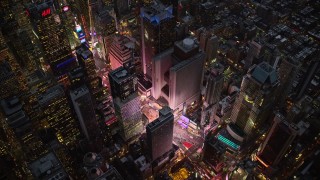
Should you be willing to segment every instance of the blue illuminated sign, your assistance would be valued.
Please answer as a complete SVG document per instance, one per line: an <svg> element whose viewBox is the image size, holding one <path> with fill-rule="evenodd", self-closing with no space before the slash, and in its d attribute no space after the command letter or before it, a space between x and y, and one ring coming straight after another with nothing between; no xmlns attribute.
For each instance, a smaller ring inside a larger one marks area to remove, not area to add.
<svg viewBox="0 0 320 180"><path fill-rule="evenodd" d="M71 58L61 63L60 63L55 67L57 68L61 68L69 64L74 61L75 61L76 58L74 57Z"/></svg>

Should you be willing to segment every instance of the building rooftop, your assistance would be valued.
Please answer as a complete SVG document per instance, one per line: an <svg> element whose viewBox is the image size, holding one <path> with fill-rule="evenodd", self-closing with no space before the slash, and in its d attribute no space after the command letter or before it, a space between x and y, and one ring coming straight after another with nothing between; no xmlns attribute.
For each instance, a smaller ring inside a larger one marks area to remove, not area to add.
<svg viewBox="0 0 320 180"><path fill-rule="evenodd" d="M146 128L149 129L154 129L158 127L161 123L163 121L167 119L168 119L168 117L172 116L173 119L172 109L170 107L166 106L165 106L160 110L159 111L159 117L154 121L148 124Z"/></svg>
<svg viewBox="0 0 320 180"><path fill-rule="evenodd" d="M29 118L28 117L25 113L25 112L21 110L12 115L7 118L7 121L10 127L15 129L16 128L22 127L23 126L27 123L29 122Z"/></svg>
<svg viewBox="0 0 320 180"><path fill-rule="evenodd" d="M141 155L143 156L141 156L133 162L138 166L138 167L141 172L142 172L149 168L150 166L150 165L147 161L145 156Z"/></svg>
<svg viewBox="0 0 320 180"><path fill-rule="evenodd" d="M253 66L253 69L250 69L249 72L253 78L259 82L259 83L264 84L269 84L273 85L277 83L278 81L278 76L276 71L272 66L265 62L263 62L261 63Z"/></svg>
<svg viewBox="0 0 320 180"><path fill-rule="evenodd" d="M7 117L8 116L9 116L21 110L22 109L22 105L19 100L19 98L14 96L15 97L8 98L10 99L5 99L1 100L1 105L2 109Z"/></svg>
<svg viewBox="0 0 320 180"><path fill-rule="evenodd" d="M0 67L0 82L8 80L8 77L15 75L14 74L8 62L4 60L4 61L1 62Z"/></svg>
<svg viewBox="0 0 320 180"><path fill-rule="evenodd" d="M37 70L27 76L27 82L29 86L31 86L42 80L46 77L46 74L41 70Z"/></svg>
<svg viewBox="0 0 320 180"><path fill-rule="evenodd" d="M109 75L113 80L119 84L123 83L122 82L127 80L128 78L133 77L133 74L129 73L124 67L120 67L110 72Z"/></svg>
<svg viewBox="0 0 320 180"><path fill-rule="evenodd" d="M141 10L141 14L140 12L141 17L143 17L149 20L151 23L160 24L160 22L166 19L173 18L174 16L172 15L173 9L172 5L168 6L167 7L160 2L156 1L153 2L155 3L151 5L146 7L142 7Z"/></svg>
<svg viewBox="0 0 320 180"><path fill-rule="evenodd" d="M89 91L87 87L86 86L82 86L74 90L71 90L70 94L71 98L72 99L76 99L80 97L89 93Z"/></svg>
<svg viewBox="0 0 320 180"><path fill-rule="evenodd" d="M206 10L210 10L215 7L216 3L209 1L206 2L201 4L202 7Z"/></svg>
<svg viewBox="0 0 320 180"><path fill-rule="evenodd" d="M217 138L217 139L225 145L230 147L235 150L239 150L242 143L231 136L227 130L228 129L223 129L218 133Z"/></svg>
<svg viewBox="0 0 320 180"><path fill-rule="evenodd" d="M299 131L298 132L299 137L300 136L310 127L310 123L302 121L300 121L296 126L298 127Z"/></svg>
<svg viewBox="0 0 320 180"><path fill-rule="evenodd" d="M104 160L100 154L98 154L91 152L89 152L85 154L83 160L84 165L89 168L90 167L99 167L103 165L103 162Z"/></svg>
<svg viewBox="0 0 320 180"><path fill-rule="evenodd" d="M55 85L57 86L54 86L50 88L44 93L38 96L38 101L41 106L46 104L48 102L52 100L57 97L62 96L64 95L64 91L62 87L59 85Z"/></svg>
<svg viewBox="0 0 320 180"><path fill-rule="evenodd" d="M199 52L199 53L186 60L184 60L182 61L170 68L170 71L177 71L185 67L189 64L193 62L194 61L201 61L203 57L204 55L205 57L205 53L201 52Z"/></svg>
<svg viewBox="0 0 320 180"><path fill-rule="evenodd" d="M92 52L90 51L88 47L84 44L80 44L82 45L76 48L76 54L82 58L82 59L86 60L91 57L93 56Z"/></svg>
<svg viewBox="0 0 320 180"><path fill-rule="evenodd" d="M67 179L68 177L68 175L64 169L61 163L54 153L52 152L49 153L36 160L30 164L29 163L29 168L35 178L35 179L46 180L60 180Z"/></svg>
<svg viewBox="0 0 320 180"><path fill-rule="evenodd" d="M159 110L159 116L166 116L170 115L170 112L172 115L172 109L170 107L166 106L163 107L163 108Z"/></svg>
<svg viewBox="0 0 320 180"><path fill-rule="evenodd" d="M110 167L104 174L94 180L123 180L122 176L119 173L114 167Z"/></svg>
<svg viewBox="0 0 320 180"><path fill-rule="evenodd" d="M190 38L185 38L184 40L175 42L175 45L180 48L180 49L186 53L194 49L199 47L197 43L196 43L194 39Z"/></svg>

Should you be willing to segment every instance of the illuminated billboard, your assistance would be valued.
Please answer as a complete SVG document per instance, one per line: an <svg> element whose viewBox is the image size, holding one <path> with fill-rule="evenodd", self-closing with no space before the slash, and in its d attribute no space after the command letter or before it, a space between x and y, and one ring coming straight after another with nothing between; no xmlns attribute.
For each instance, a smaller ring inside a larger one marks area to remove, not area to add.
<svg viewBox="0 0 320 180"><path fill-rule="evenodd" d="M63 6L63 8L62 8L64 12L70 11L68 10L70 9L69 6Z"/></svg>
<svg viewBox="0 0 320 180"><path fill-rule="evenodd" d="M240 148L241 147L227 138L223 136L220 134L219 134L217 138L218 138L219 141L223 143L236 150L239 150Z"/></svg>
<svg viewBox="0 0 320 180"><path fill-rule="evenodd" d="M50 8L46 8L48 9L45 9L41 12L41 16L44 17L45 17L51 14L51 9Z"/></svg>

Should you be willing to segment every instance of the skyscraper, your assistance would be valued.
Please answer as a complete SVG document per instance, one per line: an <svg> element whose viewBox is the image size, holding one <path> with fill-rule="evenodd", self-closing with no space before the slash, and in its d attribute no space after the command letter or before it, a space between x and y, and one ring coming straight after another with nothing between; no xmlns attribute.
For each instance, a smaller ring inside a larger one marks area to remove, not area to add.
<svg viewBox="0 0 320 180"><path fill-rule="evenodd" d="M129 12L129 2L131 1L123 0L115 0L115 9L117 16L117 17L121 17L125 15Z"/></svg>
<svg viewBox="0 0 320 180"><path fill-rule="evenodd" d="M211 123L213 122L214 115L216 114L217 108L218 108L222 90L223 90L224 80L224 76L220 72L218 69L212 69L209 73L209 74L206 81L207 81L205 89L204 100L203 109L201 117L201 125L205 125L209 119L210 124Z"/></svg>
<svg viewBox="0 0 320 180"><path fill-rule="evenodd" d="M87 87L85 85L81 87L76 89L75 89L70 92L71 99L81 127L82 131L88 140L93 140L98 137L99 133L99 129L98 124L96 120L96 116L94 108L93 100L89 91Z"/></svg>
<svg viewBox="0 0 320 180"><path fill-rule="evenodd" d="M217 11L216 8L217 10L216 4L212 1L204 1L204 3L200 3L199 11L200 19L201 23L205 26L209 26L213 24L214 24L215 19L214 17Z"/></svg>
<svg viewBox="0 0 320 180"><path fill-rule="evenodd" d="M175 42L173 49L170 49L159 54L153 58L153 75L152 80L153 84L152 91L152 96L156 99L162 97L167 100L170 107L175 110L178 109L182 109L184 102L188 105L195 101L198 101L200 97L200 87L202 83L203 68L205 56L205 53L199 51L199 45L193 39L189 38L185 38L184 40ZM191 77L187 79L186 77Z"/></svg>
<svg viewBox="0 0 320 180"><path fill-rule="evenodd" d="M159 158L169 151L173 148L172 144L173 136L173 125L174 117L172 113L172 110L168 107L166 106L159 110L159 117L154 121L148 124L146 128L147 136L147 142L149 150L149 153L153 161Z"/></svg>
<svg viewBox="0 0 320 180"><path fill-rule="evenodd" d="M283 158L291 144L295 138L299 131L299 129L295 124L291 123L291 124L284 120L284 116L279 113L275 115L273 124L265 140L261 146L260 149L257 154L257 158L260 163L267 168L271 169L276 167L280 162L282 158Z"/></svg>
<svg viewBox="0 0 320 180"><path fill-rule="evenodd" d="M206 57L206 62L210 62L211 61L215 58L217 57L217 52L219 45L219 38L217 36L213 35L214 36L209 37L206 44L205 52L207 56Z"/></svg>
<svg viewBox="0 0 320 180"><path fill-rule="evenodd" d="M206 88L206 92L204 98L205 98L205 102L209 105L218 103L220 99L220 97L223 87L224 80L223 76L220 72L216 71L211 71L207 80Z"/></svg>
<svg viewBox="0 0 320 180"><path fill-rule="evenodd" d="M250 136L252 132L259 128L262 123L268 118L272 110L274 102L274 97L277 87L279 83L278 76L276 70L267 63L263 62L257 65L254 65L249 69L247 74L243 78L240 90L240 93L234 105L231 116L231 121L235 124L248 136Z"/></svg>
<svg viewBox="0 0 320 180"><path fill-rule="evenodd" d="M78 139L80 132L78 126L74 117L72 113L64 91L60 85L57 85L50 88L44 93L40 94L37 98L39 106L34 107L40 109L36 109L40 115L37 125L39 129L44 128L44 129L49 128L53 129L57 138L59 142L65 145L74 145Z"/></svg>
<svg viewBox="0 0 320 180"><path fill-rule="evenodd" d="M111 94L113 98L119 97L121 100L125 100L129 96L135 92L136 92L137 88L137 79L135 75L129 72L123 67L119 67L119 68L109 73L109 79L111 90Z"/></svg>
<svg viewBox="0 0 320 180"><path fill-rule="evenodd" d="M10 97L16 94L18 94L19 90L19 87L15 86L19 83L12 70L8 62L4 61L5 62L0 62L0 86L2 87L0 91L1 95L0 94L0 99Z"/></svg>
<svg viewBox="0 0 320 180"><path fill-rule="evenodd" d="M140 109L140 97L138 96L136 86L137 86L137 82L136 78L134 74L130 74L125 68L121 67L111 72L110 71L109 76L110 86L114 104L116 116L120 124L121 130L121 134L124 140L128 140L135 137L137 135L142 132L143 128L142 121L142 115Z"/></svg>
<svg viewBox="0 0 320 180"><path fill-rule="evenodd" d="M175 40L175 33L173 30L176 24L173 14L173 10L172 6L164 6L161 2L157 2L157 3L146 7L142 7L140 14L141 18L141 22L142 52L142 66L143 72L147 78L152 79L152 59L156 54L160 53L169 48L172 47L173 43Z"/></svg>
<svg viewBox="0 0 320 180"><path fill-rule="evenodd" d="M249 44L249 49L247 55L247 56L244 61L245 61L245 63L244 68L249 69L249 68L254 62L255 58L257 58L259 56L261 49L263 45L261 42L257 41L251 41Z"/></svg>
<svg viewBox="0 0 320 180"><path fill-rule="evenodd" d="M288 57L289 58L284 58L281 63L279 69L279 75L280 85L278 91L280 92L277 94L278 98L278 104L281 106L285 105L285 102L289 94L292 93L293 88L292 85L293 83L296 79L296 77L302 64L298 61L295 61L295 59L292 59Z"/></svg>
<svg viewBox="0 0 320 180"><path fill-rule="evenodd" d="M7 131L12 131L13 134L7 132L7 136L12 136L8 138L8 143L10 144L11 148L15 148L18 152L20 151L25 153L28 157L28 161L34 160L36 158L40 155L46 152L46 150L43 145L39 137L35 136L37 135L36 129L32 128L32 124L31 120L23 108L23 104L20 101L18 97L13 97L1 100L1 108L3 112L5 119L2 126L7 126ZM21 157L14 157L20 160L21 160ZM11 153L16 155L20 153Z"/></svg>
<svg viewBox="0 0 320 180"><path fill-rule="evenodd" d="M71 51L70 45L67 38L65 29L62 25L58 15L56 14L52 5L48 2L44 2L39 4L35 3L29 4L27 8L27 13L30 17L31 22L33 26L33 31L42 47L43 59L41 63L43 68L50 69L46 66L50 66L51 70L58 79L65 82L66 76L66 72L72 68L76 65L76 59L72 56Z"/></svg>
<svg viewBox="0 0 320 180"><path fill-rule="evenodd" d="M28 16L26 16L25 8L22 2L14 2L14 8L12 8L12 14L14 17L13 23L10 23L5 26L4 27L3 31L7 39L10 44L10 50L12 51L20 66L24 69L31 71L35 70L39 62L38 55L39 49L35 43L35 35L33 34L31 24Z"/></svg>
<svg viewBox="0 0 320 180"><path fill-rule="evenodd" d="M82 43L80 46L76 47L76 52L78 61L80 65L81 66L82 66L85 71L86 75L87 76L89 81L94 79L97 76L95 70L96 69L95 62L93 58L93 54L90 50L87 44L86 43Z"/></svg>
<svg viewBox="0 0 320 180"><path fill-rule="evenodd" d="M134 46L134 42L130 41L130 39L124 36L120 35L116 35L114 36L113 37L113 41L110 46L109 55L110 60L111 64L111 68L114 70L120 67L121 66L127 67L131 65L129 64L132 63L134 56L133 58Z"/></svg>
<svg viewBox="0 0 320 180"><path fill-rule="evenodd" d="M187 38L179 42L175 42L174 51L172 55L173 59L173 65L170 69L169 76L170 74L169 93L169 104L172 109L178 109L176 108L182 109L183 103L187 103L189 106L192 102L199 101L200 95L200 88L202 84L203 70L204 67L205 53L199 51L198 46L194 40L190 38ZM186 80L185 77L191 77Z"/></svg>
<svg viewBox="0 0 320 180"><path fill-rule="evenodd" d="M109 10L107 6L102 5L95 14L95 27L97 39L99 43L100 47L98 48L100 49L102 54L102 58L106 60L108 59L109 48L112 41L112 36L117 30L117 23L116 18L113 13L114 13L113 10Z"/></svg>
<svg viewBox="0 0 320 180"><path fill-rule="evenodd" d="M0 99L10 97L22 91L28 90L27 89L26 84L26 80L22 73L21 67L19 65L13 55L10 51L6 43L4 38L0 31L0 80L1 90Z"/></svg>

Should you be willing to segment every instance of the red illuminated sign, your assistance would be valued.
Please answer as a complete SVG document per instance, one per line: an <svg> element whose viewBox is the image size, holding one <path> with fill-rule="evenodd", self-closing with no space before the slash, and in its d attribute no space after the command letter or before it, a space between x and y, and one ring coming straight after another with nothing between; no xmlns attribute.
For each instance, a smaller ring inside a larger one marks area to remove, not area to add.
<svg viewBox="0 0 320 180"><path fill-rule="evenodd" d="M48 8L44 10L43 10L41 14L42 17L45 17L51 14L51 10L52 9Z"/></svg>
<svg viewBox="0 0 320 180"><path fill-rule="evenodd" d="M30 16L30 12L27 10L25 11L27 16Z"/></svg>

